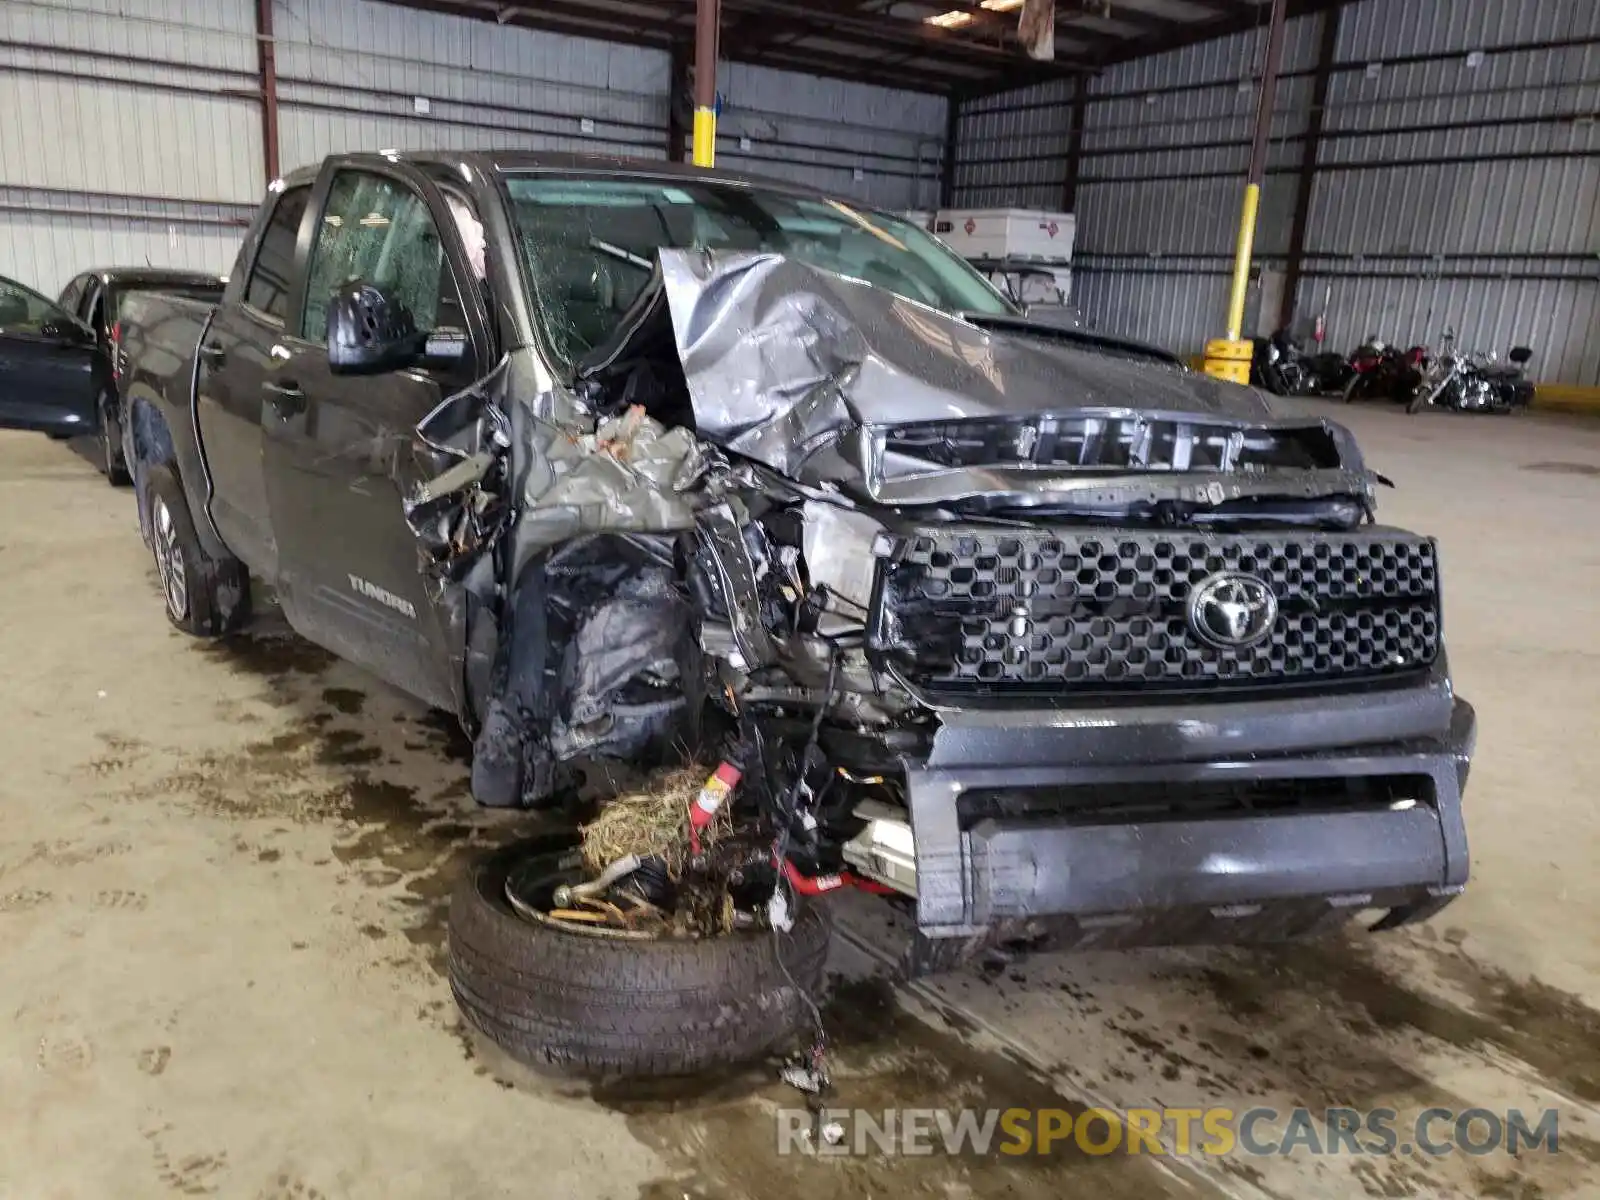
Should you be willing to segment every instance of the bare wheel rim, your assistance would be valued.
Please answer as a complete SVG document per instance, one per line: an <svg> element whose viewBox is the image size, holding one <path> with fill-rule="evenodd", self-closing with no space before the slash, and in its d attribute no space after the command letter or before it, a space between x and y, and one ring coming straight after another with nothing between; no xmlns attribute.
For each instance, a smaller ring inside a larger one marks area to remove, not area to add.
<svg viewBox="0 0 1600 1200"><path fill-rule="evenodd" d="M187 588L182 549L170 510L161 497L156 495L152 502L154 552L169 612L177 619L186 618L188 611Z"/></svg>

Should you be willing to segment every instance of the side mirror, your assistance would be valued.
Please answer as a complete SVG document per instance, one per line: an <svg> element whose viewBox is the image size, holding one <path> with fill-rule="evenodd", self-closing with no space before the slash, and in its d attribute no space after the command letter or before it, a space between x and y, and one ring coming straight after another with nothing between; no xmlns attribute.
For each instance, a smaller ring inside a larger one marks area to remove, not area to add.
<svg viewBox="0 0 1600 1200"><path fill-rule="evenodd" d="M422 346L412 315L404 305L392 299L379 287L356 280L339 288L329 302L326 323L327 347L331 369L338 374L378 374L399 369L416 362Z"/></svg>
<svg viewBox="0 0 1600 1200"><path fill-rule="evenodd" d="M1508 356L1509 360L1518 366L1522 366L1529 362L1533 356L1533 350L1525 346L1520 346L1512 349Z"/></svg>

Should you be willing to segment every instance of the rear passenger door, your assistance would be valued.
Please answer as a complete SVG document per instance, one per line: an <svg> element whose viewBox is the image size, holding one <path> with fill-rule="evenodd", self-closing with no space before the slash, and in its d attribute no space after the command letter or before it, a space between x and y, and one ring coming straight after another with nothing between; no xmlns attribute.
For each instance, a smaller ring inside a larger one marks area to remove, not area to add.
<svg viewBox="0 0 1600 1200"><path fill-rule="evenodd" d="M260 237L238 302L220 305L198 348L196 400L199 435L212 482L211 517L227 546L259 576L275 582L279 568L279 549L273 534L263 467L263 422L274 419L271 385L288 355L286 329L299 279L297 249L305 229L312 188L307 184L288 188L277 196Z"/></svg>
<svg viewBox="0 0 1600 1200"><path fill-rule="evenodd" d="M319 184L317 222L309 251L304 306L274 376L277 391L265 420L266 479L281 565L280 596L289 619L302 634L434 705L457 709L461 677L459 631L437 611L422 570L416 538L405 519L403 501L420 476L413 429L442 399L472 382L484 357L481 311L469 316L464 304L478 299L453 220L441 195L417 171L398 165L328 168ZM462 349L458 358L376 375L338 375L329 366L326 338L327 306L334 290L355 279L375 285L410 310L420 332L458 331L463 337L439 339Z"/></svg>

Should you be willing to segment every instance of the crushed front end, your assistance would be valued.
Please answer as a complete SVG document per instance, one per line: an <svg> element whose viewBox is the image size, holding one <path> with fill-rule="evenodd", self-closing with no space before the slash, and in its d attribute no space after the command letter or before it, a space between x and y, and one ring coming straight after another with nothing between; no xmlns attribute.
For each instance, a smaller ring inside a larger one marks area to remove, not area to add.
<svg viewBox="0 0 1600 1200"><path fill-rule="evenodd" d="M1433 541L1374 522L1375 477L1345 430L1325 421L1276 419L1252 393L1045 333L1000 332L780 258L663 252L655 284L581 372L572 396L519 397L508 384L440 420L433 442L457 473L413 512L436 572L475 596L490 634L466 637L480 674L479 756L516 761L521 799L536 801L555 787L563 766L587 755L638 761L697 748L739 780L724 815L735 831L717 868L744 907L765 913L775 888L815 892L853 883L900 896L917 911L916 968L943 966L989 939L1046 933L1080 947L1299 936L1368 912L1386 928L1431 915L1465 887L1468 859L1460 804L1475 739L1473 710L1453 695L1443 648L1438 553Z"/></svg>

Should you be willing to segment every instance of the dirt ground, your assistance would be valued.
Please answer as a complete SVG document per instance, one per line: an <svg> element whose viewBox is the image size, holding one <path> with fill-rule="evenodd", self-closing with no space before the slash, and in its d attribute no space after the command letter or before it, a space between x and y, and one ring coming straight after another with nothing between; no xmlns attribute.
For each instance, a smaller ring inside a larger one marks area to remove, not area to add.
<svg viewBox="0 0 1600 1200"><path fill-rule="evenodd" d="M837 1103L854 1107L1312 1106L1560 1109L1560 1154L1155 1159L1088 1155L821 1159L776 1153L778 1110L800 1103L766 1068L690 1085L591 1088L522 1073L462 1032L442 972L444 900L466 853L533 829L534 818L477 811L467 797L464 746L450 722L297 639L270 610L247 638L201 646L167 627L128 492L109 489L79 454L40 438L0 434L0 1015L0 1197L647 1197L653 1200L846 1197L1479 1196L1523 1200L1600 1195L1600 884L1594 872L1600 817L1591 784L1600 766L1600 559L1589 518L1600 508L1600 426L1542 418L1476 419L1345 409L1377 467L1399 482L1382 514L1442 537L1447 634L1460 690L1479 705L1483 736L1467 799L1475 878L1470 892L1427 928L1373 939L1345 938L1268 951L1194 950L1028 958L898 987L877 974L900 932L881 906L846 903L828 1017L836 1042Z"/></svg>

